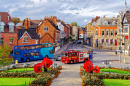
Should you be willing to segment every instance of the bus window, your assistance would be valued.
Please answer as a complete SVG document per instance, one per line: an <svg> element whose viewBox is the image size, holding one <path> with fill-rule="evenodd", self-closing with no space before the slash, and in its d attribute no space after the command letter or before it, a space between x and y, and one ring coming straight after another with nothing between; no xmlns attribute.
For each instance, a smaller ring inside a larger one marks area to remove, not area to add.
<svg viewBox="0 0 130 86"><path fill-rule="evenodd" d="M20 53L16 51L15 54L16 55L18 55Z"/></svg>
<svg viewBox="0 0 130 86"><path fill-rule="evenodd" d="M35 56L35 53L31 53L31 56Z"/></svg>
<svg viewBox="0 0 130 86"><path fill-rule="evenodd" d="M40 54L40 52L38 52L37 51L36 56L39 56Z"/></svg>
<svg viewBox="0 0 130 86"><path fill-rule="evenodd" d="M18 49L18 47L15 47L15 49Z"/></svg>
<svg viewBox="0 0 130 86"><path fill-rule="evenodd" d="M25 48L23 45L21 48L20 46L20 50L24 50Z"/></svg>
<svg viewBox="0 0 130 86"><path fill-rule="evenodd" d="M55 52L53 51L55 50L52 50L51 49L50 54Z"/></svg>
<svg viewBox="0 0 130 86"><path fill-rule="evenodd" d="M30 56L30 53L25 54L28 56Z"/></svg>
<svg viewBox="0 0 130 86"><path fill-rule="evenodd" d="M77 56L77 53L75 51L74 56Z"/></svg>
<svg viewBox="0 0 130 86"><path fill-rule="evenodd" d="M31 46L30 45L31 49L35 49L35 46Z"/></svg>
<svg viewBox="0 0 130 86"><path fill-rule="evenodd" d="M48 44L46 44L42 46L45 48L48 47Z"/></svg>
<svg viewBox="0 0 130 86"><path fill-rule="evenodd" d="M43 48L43 45L40 45L40 48Z"/></svg>
<svg viewBox="0 0 130 86"><path fill-rule="evenodd" d="M30 49L30 46L26 46L25 49Z"/></svg>
<svg viewBox="0 0 130 86"><path fill-rule="evenodd" d="M48 43L48 47L51 47L53 45L49 44Z"/></svg>
<svg viewBox="0 0 130 86"><path fill-rule="evenodd" d="M38 45L34 46L37 48L40 48L40 46Z"/></svg>
<svg viewBox="0 0 130 86"><path fill-rule="evenodd" d="M69 57L71 57L71 53L69 53Z"/></svg>
<svg viewBox="0 0 130 86"><path fill-rule="evenodd" d="M66 58L68 55L68 53L65 53Z"/></svg>

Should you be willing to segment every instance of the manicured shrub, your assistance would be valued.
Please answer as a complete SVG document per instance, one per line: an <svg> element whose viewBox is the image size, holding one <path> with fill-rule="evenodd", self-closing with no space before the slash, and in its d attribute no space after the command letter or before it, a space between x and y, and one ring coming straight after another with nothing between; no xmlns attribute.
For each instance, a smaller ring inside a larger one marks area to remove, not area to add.
<svg viewBox="0 0 130 86"><path fill-rule="evenodd" d="M129 70L130 68L129 67L125 67L124 69Z"/></svg>

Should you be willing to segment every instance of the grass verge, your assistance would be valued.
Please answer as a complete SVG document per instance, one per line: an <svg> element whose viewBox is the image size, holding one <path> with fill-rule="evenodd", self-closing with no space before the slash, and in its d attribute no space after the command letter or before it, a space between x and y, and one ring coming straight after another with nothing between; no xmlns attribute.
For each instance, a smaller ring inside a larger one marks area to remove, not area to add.
<svg viewBox="0 0 130 86"><path fill-rule="evenodd" d="M25 84L28 85L30 81L31 84L31 80L32 81L36 78L0 78L0 86L25 86Z"/></svg>
<svg viewBox="0 0 130 86"><path fill-rule="evenodd" d="M102 81L103 81L105 86L130 86L130 80L126 80L116 79L102 79Z"/></svg>
<svg viewBox="0 0 130 86"><path fill-rule="evenodd" d="M130 74L130 72L128 71L119 70L115 69L100 69L100 72L110 72L123 74Z"/></svg>

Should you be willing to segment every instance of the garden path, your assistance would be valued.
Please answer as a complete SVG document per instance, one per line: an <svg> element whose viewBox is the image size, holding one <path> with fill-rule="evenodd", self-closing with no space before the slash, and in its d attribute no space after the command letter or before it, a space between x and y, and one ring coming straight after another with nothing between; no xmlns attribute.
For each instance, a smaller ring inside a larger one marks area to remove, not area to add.
<svg viewBox="0 0 130 86"><path fill-rule="evenodd" d="M60 74L59 74L57 78L54 78L54 79L51 84L50 86L82 86L82 80L80 76L80 66L75 65L71 64L65 64L67 65L62 65L62 69Z"/></svg>

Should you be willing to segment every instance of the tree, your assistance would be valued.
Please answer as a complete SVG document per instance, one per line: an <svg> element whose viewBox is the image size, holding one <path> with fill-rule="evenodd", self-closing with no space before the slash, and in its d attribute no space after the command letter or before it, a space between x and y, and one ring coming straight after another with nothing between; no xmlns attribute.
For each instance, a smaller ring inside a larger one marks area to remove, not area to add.
<svg viewBox="0 0 130 86"><path fill-rule="evenodd" d="M10 59L9 56L11 50L9 46L7 45L3 45L5 46L0 46L0 67L8 65L10 65L10 64L12 61L11 57Z"/></svg>
<svg viewBox="0 0 130 86"><path fill-rule="evenodd" d="M16 17L12 17L12 19L14 23L15 24L21 21L20 20L20 19Z"/></svg>
<svg viewBox="0 0 130 86"><path fill-rule="evenodd" d="M76 26L77 26L77 23L76 22L72 22L71 25Z"/></svg>

